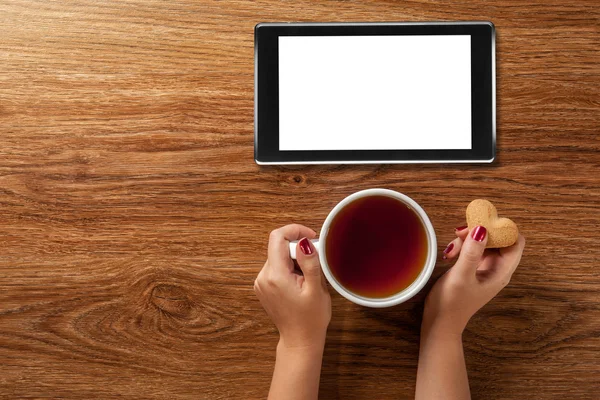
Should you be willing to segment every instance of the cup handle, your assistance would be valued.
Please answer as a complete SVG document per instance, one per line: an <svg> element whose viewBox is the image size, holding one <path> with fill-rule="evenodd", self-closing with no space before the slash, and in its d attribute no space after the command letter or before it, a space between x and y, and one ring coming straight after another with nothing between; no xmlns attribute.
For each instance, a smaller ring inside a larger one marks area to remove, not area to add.
<svg viewBox="0 0 600 400"><path fill-rule="evenodd" d="M295 260L297 259L296 254L297 245L298 241L296 240L294 241L290 241L289 244L289 251L291 259ZM318 238L316 239L312 239L311 241L313 244L318 254L319 250L319 240Z"/></svg>

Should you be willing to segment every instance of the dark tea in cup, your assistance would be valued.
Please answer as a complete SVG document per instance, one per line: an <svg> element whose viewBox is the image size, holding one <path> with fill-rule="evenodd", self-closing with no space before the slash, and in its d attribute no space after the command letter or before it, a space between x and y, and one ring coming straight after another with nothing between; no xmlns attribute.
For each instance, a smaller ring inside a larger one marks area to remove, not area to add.
<svg viewBox="0 0 600 400"><path fill-rule="evenodd" d="M339 202L329 213L323 224L319 239L311 239L318 252L322 270L327 280L337 292L352 302L363 306L377 308L391 307L409 300L423 288L431 276L436 263L437 242L434 228L426 213L418 203L404 194L388 189L374 188L359 191L348 196ZM295 260L298 241L290 241L289 246L290 257Z"/></svg>
<svg viewBox="0 0 600 400"><path fill-rule="evenodd" d="M428 256L428 238L426 229L419 215L413 208L396 198L383 195L371 195L358 198L343 207L333 218L330 224L325 241L325 257L332 275L343 288L357 295L369 298L384 298L400 293L416 281L426 264Z"/></svg>

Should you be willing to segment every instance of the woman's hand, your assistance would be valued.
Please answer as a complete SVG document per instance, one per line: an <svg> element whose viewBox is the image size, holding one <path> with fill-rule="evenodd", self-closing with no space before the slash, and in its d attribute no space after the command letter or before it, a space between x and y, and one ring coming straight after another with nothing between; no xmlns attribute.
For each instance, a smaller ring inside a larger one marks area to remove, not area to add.
<svg viewBox="0 0 600 400"><path fill-rule="evenodd" d="M477 226L470 233L466 227L457 229L456 233L458 237L450 243L444 252L446 258L451 259L458 256L458 260L452 268L436 282L426 299L422 325L419 361L415 398L419 400L440 399L471 399L462 343L462 333L470 318L506 286L520 261L526 240L521 235L513 246L501 249L484 249L487 242L487 233L484 227Z"/></svg>
<svg viewBox="0 0 600 400"><path fill-rule="evenodd" d="M444 252L445 258L452 259L458 256L456 263L447 273L438 280L427 297L423 320L423 324L425 329L435 326L442 327L442 331L446 333L461 334L472 316L482 307L498 294L509 282L520 261L525 244L525 238L520 234L516 243L510 247L499 249L484 249L487 242L487 233L485 227L476 227L470 231L465 227L456 230L457 238L450 243Z"/></svg>
<svg viewBox="0 0 600 400"><path fill-rule="evenodd" d="M298 400L317 399L318 395L321 367L327 328L331 318L331 301L326 282L321 270L318 254L309 239L315 237L315 231L300 225L287 225L270 233L268 249L268 258L254 283L254 289L261 303L279 331L280 339L277 349L276 362L268 398L272 400ZM289 253L289 241L300 239L296 248L297 262L301 271L296 270Z"/></svg>
<svg viewBox="0 0 600 400"><path fill-rule="evenodd" d="M331 317L331 301L325 278L322 273L318 254L309 239L316 237L315 231L301 225L294 224L285 226L271 232L268 247L268 258L254 283L254 289L262 305L280 332L280 346L288 348L309 348L314 347L323 349L326 333ZM297 246L297 262L302 272L295 270L293 261L289 254L289 241L301 239Z"/></svg>

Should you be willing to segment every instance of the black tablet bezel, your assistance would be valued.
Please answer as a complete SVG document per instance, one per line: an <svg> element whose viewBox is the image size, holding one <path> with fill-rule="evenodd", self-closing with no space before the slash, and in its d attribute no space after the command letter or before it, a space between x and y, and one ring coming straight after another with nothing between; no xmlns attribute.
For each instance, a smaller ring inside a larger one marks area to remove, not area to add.
<svg viewBox="0 0 600 400"><path fill-rule="evenodd" d="M338 163L425 163L474 162L489 163L495 159L495 134L496 130L495 109L495 28L491 22L429 22L427 23L262 23L255 26L255 161L259 164L315 164ZM285 151L279 150L278 36L345 36L347 35L471 35L472 149L468 150L301 150Z"/></svg>

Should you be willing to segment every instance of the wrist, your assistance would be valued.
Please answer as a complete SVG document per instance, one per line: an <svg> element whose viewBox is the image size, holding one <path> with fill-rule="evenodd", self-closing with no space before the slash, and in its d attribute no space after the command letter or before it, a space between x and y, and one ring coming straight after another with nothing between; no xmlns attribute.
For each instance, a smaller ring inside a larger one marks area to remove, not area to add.
<svg viewBox="0 0 600 400"><path fill-rule="evenodd" d="M446 315L441 315L438 313L432 313L425 310L423 317L421 328L421 336L436 336L462 339L462 334L468 321L463 321L463 319L455 316Z"/></svg>
<svg viewBox="0 0 600 400"><path fill-rule="evenodd" d="M277 364L281 364L291 366L296 370L305 370L309 369L320 368L322 361L324 350L324 346L315 345L307 346L300 346L288 347L280 338L280 340L277 346L276 355L276 360Z"/></svg>
<svg viewBox="0 0 600 400"><path fill-rule="evenodd" d="M458 341L462 342L462 334L464 329L456 326L450 322L437 320L431 321L426 321L424 320L421 327L421 340L427 340L433 338L437 340L452 341Z"/></svg>
<svg viewBox="0 0 600 400"><path fill-rule="evenodd" d="M277 346L277 354L283 354L290 355L298 357L313 357L323 353L324 349L325 339L314 340L309 343L303 344L295 342L288 342L281 336Z"/></svg>

